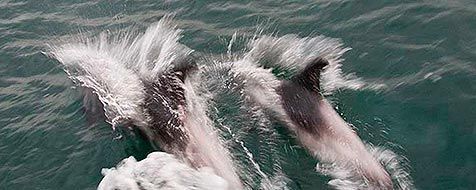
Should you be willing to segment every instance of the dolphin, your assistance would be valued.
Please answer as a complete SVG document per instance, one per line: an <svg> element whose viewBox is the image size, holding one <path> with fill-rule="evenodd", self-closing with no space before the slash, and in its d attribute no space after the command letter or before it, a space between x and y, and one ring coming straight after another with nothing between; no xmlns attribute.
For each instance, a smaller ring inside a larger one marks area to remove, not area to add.
<svg viewBox="0 0 476 190"><path fill-rule="evenodd" d="M287 127L294 133L301 144L306 148L308 152L322 161L340 164L346 166L350 166L366 179L373 186L379 186L379 189L392 189L392 182L388 173L368 151L362 141L343 119L339 115L321 93L320 82L320 72L330 63L319 56L310 63L298 74L288 80L283 80L276 90L281 99L281 103L286 115Z"/></svg>
<svg viewBox="0 0 476 190"><path fill-rule="evenodd" d="M198 69L196 65L188 63L189 64L182 64L159 76L154 81L142 81L145 92L145 98L142 106L147 116L148 120L147 125L138 127L142 133L152 144L157 145L163 150L176 156L193 167L199 169L205 167L211 168L218 175L228 181L228 189L243 189L243 185L237 173L229 152L224 146L215 130L213 130L203 109L196 105L193 99L197 98L194 94L193 88L189 87L194 74Z"/></svg>
<svg viewBox="0 0 476 190"><path fill-rule="evenodd" d="M244 189L243 185L235 167L229 151L225 148L216 131L212 129L211 121L206 115L206 110L198 106L194 99L198 98L190 84L191 82L198 73L198 67L191 59L178 63L174 64L174 67L163 73L153 79L141 79L144 94L142 103L140 106L146 121L139 121L135 118L123 117L116 118L115 122L119 123L126 128L133 129L150 142L153 147L164 151L175 156L190 166L196 169L210 168L219 176L227 181L228 189ZM85 113L87 121L91 125L100 120L106 120L104 106L99 99L98 95L89 87L82 88L83 102L83 109Z"/></svg>

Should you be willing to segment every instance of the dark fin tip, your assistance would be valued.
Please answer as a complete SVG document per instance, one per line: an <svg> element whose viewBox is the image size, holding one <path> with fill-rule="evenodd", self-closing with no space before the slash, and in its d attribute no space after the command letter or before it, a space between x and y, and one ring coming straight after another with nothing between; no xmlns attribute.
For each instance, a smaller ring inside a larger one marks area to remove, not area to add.
<svg viewBox="0 0 476 190"><path fill-rule="evenodd" d="M305 68L301 73L301 75L306 74L306 75L315 74L320 74L320 72L325 66L329 65L329 62L325 59L321 57L318 57L316 58L308 64Z"/></svg>
<svg viewBox="0 0 476 190"><path fill-rule="evenodd" d="M197 70L198 70L198 66L195 61L193 57L189 57L177 64L175 64L175 67L171 71L176 73L178 78L183 82L184 82L187 76L188 75L193 72Z"/></svg>
<svg viewBox="0 0 476 190"><path fill-rule="evenodd" d="M317 57L302 70L302 71L292 78L292 81L295 82L309 90L312 91L319 93L320 91L320 73L325 66L329 65L329 62L325 59L321 57Z"/></svg>

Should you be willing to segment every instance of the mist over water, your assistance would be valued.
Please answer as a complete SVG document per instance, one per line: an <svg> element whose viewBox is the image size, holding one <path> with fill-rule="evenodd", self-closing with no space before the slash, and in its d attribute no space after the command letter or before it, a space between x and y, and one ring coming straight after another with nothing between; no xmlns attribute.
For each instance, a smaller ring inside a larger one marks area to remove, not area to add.
<svg viewBox="0 0 476 190"><path fill-rule="evenodd" d="M171 155L159 152L138 135L121 125L122 120L132 118L137 125L146 120L137 105L142 99L142 79L153 80L156 75L167 70L170 64L195 53L201 67L200 79L193 87L202 101L197 102L220 136L220 142L231 154L238 174L248 189L366 189L365 184L348 171L328 163L320 163L306 153L285 128L263 105L274 105L272 89L279 79L287 78L302 69L306 61L317 55L325 56L332 64L323 72L324 93L341 115L369 146L373 156L384 165L391 175L396 189L470 189L474 186L475 152L473 108L475 89L473 84L475 73L474 32L475 4L469 1L400 3L340 1L330 2L191 2L171 1L161 2L70 2L0 1L0 87L2 111L0 133L0 184L7 189L37 188L44 189L81 189L112 188L115 180L125 181L125 186L139 184L147 189L166 188L156 185L171 181L169 189L193 187L205 189L223 189L227 183L210 168L192 169ZM85 114L80 85L95 89L104 105L106 118L91 121ZM176 17L168 22L159 19L173 12Z"/></svg>

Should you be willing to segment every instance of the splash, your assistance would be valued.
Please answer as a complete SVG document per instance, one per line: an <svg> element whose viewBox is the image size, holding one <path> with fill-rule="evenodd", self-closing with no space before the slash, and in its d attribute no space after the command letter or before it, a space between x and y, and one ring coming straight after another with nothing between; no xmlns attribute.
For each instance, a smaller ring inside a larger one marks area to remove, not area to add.
<svg viewBox="0 0 476 190"><path fill-rule="evenodd" d="M137 124L145 120L140 106L144 97L143 87L138 75L131 70L126 68L116 57L112 56L106 51L82 44L67 44L53 50L53 54L56 59L65 65L65 70L71 79L86 88L92 89L98 96L101 102L104 104L105 114L109 122L114 125L124 118L134 118Z"/></svg>
<svg viewBox="0 0 476 190"><path fill-rule="evenodd" d="M193 154L197 155L205 165L212 167L216 173L226 179L230 185L230 189L242 189L243 186L237 174L237 171L228 151L223 145L224 144L214 128L212 122L206 114L207 104L206 97L197 94L200 89L199 85L201 85L199 76L192 76L187 78L184 85L185 93L185 98L187 102L187 116L188 118L185 123L185 127L188 129L191 141L190 146L194 149ZM200 91L204 94L207 92Z"/></svg>
<svg viewBox="0 0 476 190"><path fill-rule="evenodd" d="M73 42L68 42L58 46L51 46L51 55L65 66L65 70L73 81L78 82L82 87L90 88L98 95L100 100L105 106L105 110L108 121L114 125L119 123L124 120L131 120L137 125L144 125L147 119L144 115L143 111L140 107L144 98L143 86L141 80L152 81L162 73L170 69L174 63L180 63L192 53L192 50L177 42L181 36L181 30L178 30L169 17L167 17L152 25L143 33L136 32L132 29L113 34L110 31L102 32L98 37L92 38L82 35L78 36Z"/></svg>
<svg viewBox="0 0 476 190"><path fill-rule="evenodd" d="M158 189L169 190L183 189L212 190L223 190L228 189L228 184L226 180L214 174L212 168L201 168L198 170L192 168L176 158L172 155L161 152L152 152L144 160L138 161L132 157L126 158L114 168L106 169L101 170L104 177L98 186L97 190L112 190L117 189L140 190L154 190Z"/></svg>
<svg viewBox="0 0 476 190"><path fill-rule="evenodd" d="M408 172L407 161L401 156L397 154L390 150L380 147L374 147L370 145L367 145L367 148L372 155L382 164L390 175L394 184L394 189L401 190L408 190L415 189L412 178ZM378 189L378 187L373 186L364 179L356 177L356 171L341 167L333 163L319 163L315 166L316 171L324 175L331 176L334 178L327 183L335 189L342 190L367 189Z"/></svg>
<svg viewBox="0 0 476 190"><path fill-rule="evenodd" d="M272 120L263 108L255 103L249 93L251 89L243 77L237 73L236 69L240 69L243 71L250 71L249 68L238 66L231 62L214 62L204 68L204 81L211 93L210 104L213 108L211 116L214 120L224 139L227 139L227 146L235 159L239 166L248 166L240 168L241 176L252 189L287 189L287 184L289 180L283 171L281 166L283 158L278 149L282 141L273 125ZM259 72L248 72L252 76L259 77ZM272 78L270 73L263 69L263 74ZM260 68L252 67L251 71ZM268 92L265 89L260 92Z"/></svg>
<svg viewBox="0 0 476 190"><path fill-rule="evenodd" d="M329 95L333 92L339 89L343 89L360 90L364 89L377 90L384 87L382 84L368 83L363 80L352 73L345 74L341 69L343 60L342 55L351 49L345 47L338 39L330 38L324 36L308 37L301 38L296 35L290 34L279 37L269 36L262 36L249 42L248 47L251 50L245 55L245 59L248 59L265 67L282 69L291 74L278 73L278 76L283 75L286 77L300 72L307 64L317 57L322 57L329 61L329 65L324 70L321 74L321 84L324 94Z"/></svg>

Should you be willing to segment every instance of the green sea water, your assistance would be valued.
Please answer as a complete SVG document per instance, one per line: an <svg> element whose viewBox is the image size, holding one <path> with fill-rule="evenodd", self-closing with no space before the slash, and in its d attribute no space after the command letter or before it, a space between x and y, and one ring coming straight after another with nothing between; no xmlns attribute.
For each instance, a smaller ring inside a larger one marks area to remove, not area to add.
<svg viewBox="0 0 476 190"><path fill-rule="evenodd" d="M44 54L48 49L48 45L60 41L67 41L80 33L94 35L103 31L135 27L146 27L168 14L175 14L174 20L183 31L182 43L197 51L212 54L226 53L228 43L235 33L245 36L251 36L261 27L265 26L266 31L277 35L296 34L302 37L322 35L341 40L344 46L353 48L342 56L345 60L342 69L347 73L354 73L365 81L386 86L380 90L340 90L330 95L338 110L349 123L353 124L364 141L390 149L408 160L409 172L417 189L476 189L476 111L473 107L476 103L476 33L476 2L471 0L433 1L357 1L351 0L323 1L173 1L18 1L0 0L0 189L95 189L102 178L101 169L113 167L129 155L141 160L154 150L148 143L138 136L114 132L109 124L103 121L89 122L82 108L83 100L80 92L68 77L60 63ZM300 148L290 135L285 136L282 150L286 156L282 167L289 179L288 186L292 189L329 189L328 178L313 171L316 161Z"/></svg>

